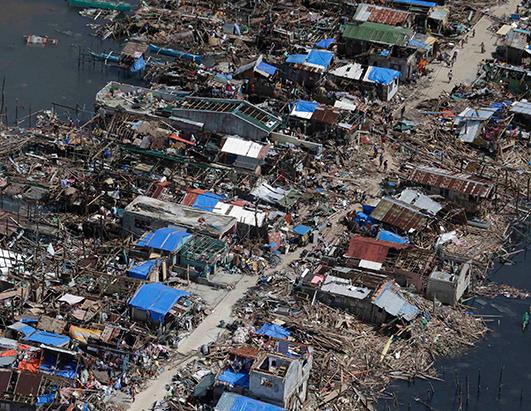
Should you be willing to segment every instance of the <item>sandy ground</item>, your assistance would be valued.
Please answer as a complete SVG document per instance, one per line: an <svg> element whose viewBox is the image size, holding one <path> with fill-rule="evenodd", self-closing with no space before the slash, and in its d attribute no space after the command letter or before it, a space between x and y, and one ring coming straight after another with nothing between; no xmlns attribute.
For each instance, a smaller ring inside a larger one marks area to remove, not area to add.
<svg viewBox="0 0 531 411"><path fill-rule="evenodd" d="M439 64L430 66L433 70L431 84L415 92L416 97L406 102L407 106L412 108L420 101L439 97L444 92L450 92L454 86L462 83L469 84L476 79L478 67L482 60L490 58L497 46L498 36L488 29L493 23L492 18L488 15L484 15L476 24L474 37L469 36L461 49L457 44L458 55L453 67L448 67L444 64ZM511 0L499 6L492 7L488 14L498 17L501 17L515 12L520 0ZM449 82L448 74L451 69L454 73L451 82ZM481 53L481 46L482 41L485 46L485 53Z"/></svg>

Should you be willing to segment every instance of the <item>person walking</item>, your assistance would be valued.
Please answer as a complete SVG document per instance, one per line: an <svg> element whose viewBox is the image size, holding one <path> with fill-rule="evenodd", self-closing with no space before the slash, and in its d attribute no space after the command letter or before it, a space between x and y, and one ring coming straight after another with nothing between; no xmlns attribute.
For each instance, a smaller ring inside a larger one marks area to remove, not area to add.
<svg viewBox="0 0 531 411"><path fill-rule="evenodd" d="M475 37L475 28L473 28L472 31L472 37Z"/></svg>
<svg viewBox="0 0 531 411"><path fill-rule="evenodd" d="M384 170L386 172L387 172L388 166L388 160L386 159L383 164Z"/></svg>
<svg viewBox="0 0 531 411"><path fill-rule="evenodd" d="M453 76L453 70L450 70L448 73L448 83L451 83Z"/></svg>
<svg viewBox="0 0 531 411"><path fill-rule="evenodd" d="M484 42L481 42L480 47L482 55L484 52L485 54L485 46Z"/></svg>

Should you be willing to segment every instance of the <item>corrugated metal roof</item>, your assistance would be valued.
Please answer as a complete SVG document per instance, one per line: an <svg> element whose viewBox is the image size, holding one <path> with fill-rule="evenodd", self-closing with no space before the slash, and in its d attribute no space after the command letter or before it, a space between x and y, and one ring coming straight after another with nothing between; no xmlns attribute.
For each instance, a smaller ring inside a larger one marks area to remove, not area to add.
<svg viewBox="0 0 531 411"><path fill-rule="evenodd" d="M419 313L419 309L415 306L409 303L402 295L399 286L393 281L388 281L381 286L375 293L373 297L373 304L385 310L389 314L396 317L402 318L408 321L413 320Z"/></svg>
<svg viewBox="0 0 531 411"><path fill-rule="evenodd" d="M356 24L348 23L342 27L342 36L349 39L383 44L390 45L405 46L414 35L414 31L407 28L391 26L384 24L369 22L364 22L360 24Z"/></svg>
<svg viewBox="0 0 531 411"><path fill-rule="evenodd" d="M321 287L321 291L339 295L341 295L357 299L365 299L370 293L370 289L366 288L358 287L351 285L349 280L346 280L340 277L336 277L329 274Z"/></svg>
<svg viewBox="0 0 531 411"><path fill-rule="evenodd" d="M415 169L411 174L408 179L413 182L426 186L431 186L450 190L483 198L487 198L493 188L493 184L486 180L481 179L471 175L463 173L453 173L447 170L430 167L420 166Z"/></svg>
<svg viewBox="0 0 531 411"><path fill-rule="evenodd" d="M409 17L409 13L404 11L397 10L372 6L370 6L369 9L370 13L369 17L367 21L372 22L381 23L393 26L398 26L403 24Z"/></svg>
<svg viewBox="0 0 531 411"><path fill-rule="evenodd" d="M419 209L416 209L408 204L389 197L386 197L381 199L377 206L371 213L371 217L375 219L398 228L404 231L408 231L412 229L418 230L426 226L427 219L427 215L423 214Z"/></svg>
<svg viewBox="0 0 531 411"><path fill-rule="evenodd" d="M242 156L258 159L264 158L267 153L268 146L235 137L228 137L225 142L221 150L222 152Z"/></svg>
<svg viewBox="0 0 531 411"><path fill-rule="evenodd" d="M438 213L442 209L442 205L416 190L408 188L406 188L399 194L398 200L402 201L415 207L421 210L427 211L429 214L434 215Z"/></svg>
<svg viewBox="0 0 531 411"><path fill-rule="evenodd" d="M377 240L373 238L359 236L355 236L350 239L348 250L343 256L347 258L354 258L356 259L382 263L384 262L390 249L402 249L407 247L407 245L384 241Z"/></svg>
<svg viewBox="0 0 531 411"><path fill-rule="evenodd" d="M514 113L523 114L529 116L531 116L531 102L525 101L520 101L516 103L511 107L510 111Z"/></svg>

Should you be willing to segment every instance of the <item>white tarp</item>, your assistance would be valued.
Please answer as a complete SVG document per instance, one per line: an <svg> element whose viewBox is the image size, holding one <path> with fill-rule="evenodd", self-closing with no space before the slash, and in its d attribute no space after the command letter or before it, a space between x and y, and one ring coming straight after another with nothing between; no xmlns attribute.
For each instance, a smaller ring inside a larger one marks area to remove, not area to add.
<svg viewBox="0 0 531 411"><path fill-rule="evenodd" d="M85 297L78 296L67 293L68 294L63 295L58 301L61 302L65 302L69 304L70 305L74 305L79 303L85 300Z"/></svg>
<svg viewBox="0 0 531 411"><path fill-rule="evenodd" d="M246 157L255 158L259 158L261 150L266 146L254 142L245 140L235 137L228 137L225 142L221 150L222 152Z"/></svg>

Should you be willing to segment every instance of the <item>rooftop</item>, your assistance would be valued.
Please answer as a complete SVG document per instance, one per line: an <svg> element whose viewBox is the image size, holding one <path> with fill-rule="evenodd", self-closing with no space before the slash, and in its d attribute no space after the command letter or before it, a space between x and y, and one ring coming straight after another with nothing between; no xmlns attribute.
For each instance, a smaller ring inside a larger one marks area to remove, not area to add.
<svg viewBox="0 0 531 411"><path fill-rule="evenodd" d="M342 36L347 39L363 41L387 45L406 46L414 34L413 30L407 28L391 26L384 24L369 22L364 22L360 24L348 23L342 27Z"/></svg>

